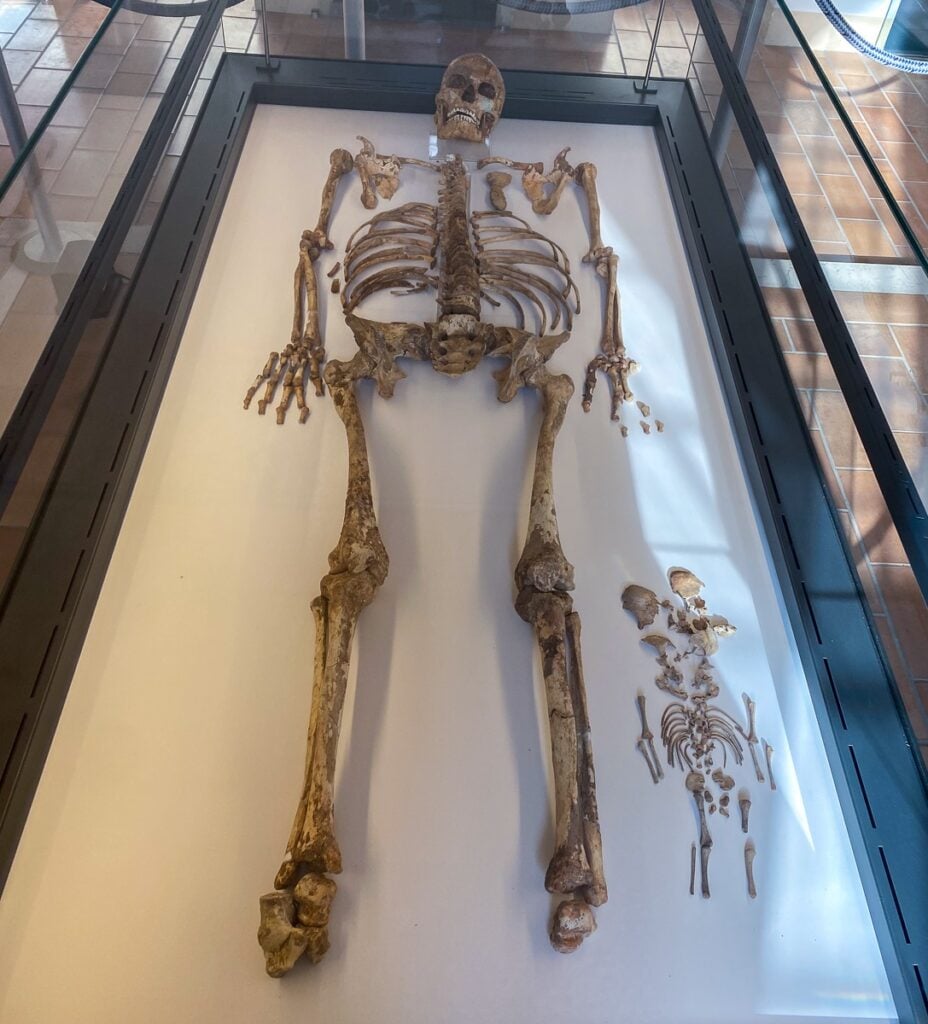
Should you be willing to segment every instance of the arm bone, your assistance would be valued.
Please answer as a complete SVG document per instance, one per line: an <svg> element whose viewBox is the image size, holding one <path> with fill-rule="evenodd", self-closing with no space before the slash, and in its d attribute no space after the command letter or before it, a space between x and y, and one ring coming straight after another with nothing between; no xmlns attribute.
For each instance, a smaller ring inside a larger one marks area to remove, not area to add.
<svg viewBox="0 0 928 1024"><path fill-rule="evenodd" d="M339 181L353 167L353 159L346 149L335 149L330 156L330 168L323 188L320 212L315 228L302 233L293 282L294 308L290 342L280 354L272 351L263 369L247 392L243 404L246 411L261 384L266 382L265 394L258 404L259 414L264 414L282 377L284 382L281 401L277 408L277 423L282 425L291 399L295 396L300 413L299 420L304 423L310 412L305 402L305 373L308 365L310 379L318 397L324 393L321 371L325 358L324 344L320 336L318 314L318 288L314 265L323 251L333 247L328 235L328 226Z"/></svg>

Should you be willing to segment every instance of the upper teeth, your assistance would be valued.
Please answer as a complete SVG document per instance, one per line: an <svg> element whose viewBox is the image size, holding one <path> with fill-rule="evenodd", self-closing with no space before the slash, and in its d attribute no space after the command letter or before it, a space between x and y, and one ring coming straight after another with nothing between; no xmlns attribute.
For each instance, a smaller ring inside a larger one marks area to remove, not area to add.
<svg viewBox="0 0 928 1024"><path fill-rule="evenodd" d="M450 120L456 118L465 119L470 121L475 124L478 124L478 119L472 111L462 108L454 108L448 115L447 119Z"/></svg>

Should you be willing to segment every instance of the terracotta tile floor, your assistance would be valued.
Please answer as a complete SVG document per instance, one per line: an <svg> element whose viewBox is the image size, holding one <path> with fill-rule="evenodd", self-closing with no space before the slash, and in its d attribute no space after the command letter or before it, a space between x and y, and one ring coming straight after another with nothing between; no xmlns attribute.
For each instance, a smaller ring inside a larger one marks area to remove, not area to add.
<svg viewBox="0 0 928 1024"><path fill-rule="evenodd" d="M765 289L786 360L798 388L848 542L916 734L928 755L928 616L800 292L780 284ZM761 44L746 72L749 90L821 258L848 267L913 264L912 253L799 49ZM100 224L139 144L146 126L192 31L192 23L128 14L119 18L82 73L79 90L66 99L36 153L54 215L71 222ZM499 30L452 23L367 22L367 55L371 60L443 62L464 51L483 50L505 68L538 68L541 59L550 70L640 75L644 70L657 17L657 0L614 13L612 31L601 35L554 31ZM911 470L928 494L928 419L925 409L928 362L921 349L928 337L928 298L912 284L909 292L881 290L881 278L836 292ZM859 131L919 238L928 243L928 143L928 85L886 72L849 53L821 56ZM28 128L38 122L62 77L73 67L106 11L89 0L51 0L47 3L0 2L0 40ZM63 388L65 398L23 479L22 492L0 520L0 582L26 528L99 348L99 334L92 335ZM708 129L715 119L722 87L688 0L669 0L657 51L655 74L688 78ZM753 257L779 261L785 250L765 203L744 144L734 130L721 170ZM268 13L270 50L283 55L341 57L344 49L340 19ZM3 339L31 337L40 348L63 300L46 281L22 288L0 329L0 359L7 360ZM151 224L222 52L214 47L139 219L140 225ZM219 43L231 50L261 52L263 43L251 0L228 11ZM10 266L22 211L8 200L0 209L0 269ZM738 11L718 1L716 10L731 41L736 36ZM7 147L1 147L0 174L12 158Z"/></svg>
<svg viewBox="0 0 928 1024"><path fill-rule="evenodd" d="M925 703L928 696L928 613L843 398L822 352L821 342L802 302L793 290L765 289L793 379L800 394L827 481L873 614L923 753L928 753L928 720ZM918 325L875 322L869 318L848 324L872 377L888 386L885 403L891 425L905 428L894 434L917 481L924 488L928 474L928 428L924 394L919 391L911 372L911 355L899 342L900 333L928 339L928 306L919 315L924 322ZM863 295L859 315L866 316L867 298L877 309L897 296ZM911 309L899 315L912 316Z"/></svg>

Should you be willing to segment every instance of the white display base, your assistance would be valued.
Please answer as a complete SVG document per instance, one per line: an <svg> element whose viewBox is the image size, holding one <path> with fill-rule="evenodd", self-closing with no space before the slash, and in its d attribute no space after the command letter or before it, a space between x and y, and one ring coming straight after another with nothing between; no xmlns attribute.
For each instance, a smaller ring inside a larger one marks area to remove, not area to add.
<svg viewBox="0 0 928 1024"><path fill-rule="evenodd" d="M259 895L269 889L284 849L301 782L310 697L313 631L309 606L340 528L346 472L344 431L328 399L315 400L306 426L241 411L241 397L266 357L289 338L291 276L301 229L315 223L329 150L368 134L381 151L423 156L432 123L424 116L263 107L256 114L0 909L0 1017L4 1022L176 1024L376 1021L380 1024L600 1022L778 1022L894 1019L893 1006L807 687L787 627L723 403L653 135L646 128L503 121L494 138L495 151L519 159L550 159L569 142L572 160L598 164L606 240L619 252L626 343L644 367L634 385L667 432L644 437L635 406L626 406L627 441L610 420L604 381L588 416L574 397L556 453L560 534L576 572L610 902L598 911L599 931L572 957L553 952L546 935L552 902L542 885L552 840L549 752L540 669L531 631L512 609L512 570L522 543L539 410L534 395L499 405L489 363L456 382L414 363L389 402L362 388L381 530L391 558L390 578L361 618L344 720L337 786L337 821L345 865L333 911L331 952L319 966L301 965L282 981L268 979L255 937ZM758 899L747 899L739 824L713 816L712 900L688 896L690 842L697 836L692 802L676 769L656 788L637 750L636 692L647 692L652 728L665 701L653 684L654 662L619 599L628 581L666 592L665 570L687 565L706 582L709 607L739 626L716 657L724 708L740 717L742 689L757 698L759 732L775 746L778 793L756 785L746 764L736 777L752 791ZM579 259L587 244L581 195L569 193L542 228L569 251L585 305L571 340L551 362L579 382L598 344L602 312L600 281ZM364 217L355 180L338 201L332 234L342 243ZM335 297L323 290L329 352L346 357L353 347ZM407 174L395 202L433 197L434 177L418 169ZM408 320L407 308L387 299L388 317ZM485 186L476 184L471 201L485 205ZM528 211L513 185L513 209Z"/></svg>

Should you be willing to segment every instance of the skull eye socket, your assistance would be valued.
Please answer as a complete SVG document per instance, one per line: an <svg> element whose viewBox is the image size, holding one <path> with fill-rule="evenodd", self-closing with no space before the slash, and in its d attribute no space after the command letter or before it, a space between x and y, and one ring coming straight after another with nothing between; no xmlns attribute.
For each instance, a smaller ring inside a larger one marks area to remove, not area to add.
<svg viewBox="0 0 928 1024"><path fill-rule="evenodd" d="M489 82L482 82L478 88L479 94L492 100L496 98L496 94L497 92L495 86Z"/></svg>
<svg viewBox="0 0 928 1024"><path fill-rule="evenodd" d="M450 76L447 84L449 88L456 90L463 90L467 84L467 80L461 74L454 74Z"/></svg>

